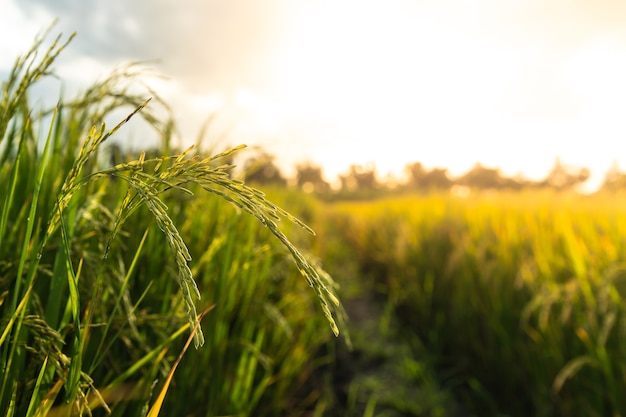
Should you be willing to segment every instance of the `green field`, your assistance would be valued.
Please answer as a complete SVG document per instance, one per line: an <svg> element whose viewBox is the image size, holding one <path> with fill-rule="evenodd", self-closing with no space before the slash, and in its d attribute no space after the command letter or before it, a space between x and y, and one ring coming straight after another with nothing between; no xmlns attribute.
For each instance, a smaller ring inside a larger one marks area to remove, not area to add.
<svg viewBox="0 0 626 417"><path fill-rule="evenodd" d="M18 60L8 79L3 81L0 108L0 414L8 416L71 416L76 415L159 416L626 416L626 328L623 299L626 289L626 198L619 195L584 196L546 191L472 194L465 199L444 193L398 196L350 202L324 202L297 190L282 188L254 189L231 176L233 149L220 154L196 148L185 151L171 149L172 121L157 115L158 97L147 103L148 91L132 92L123 71L49 110L30 105L29 89L47 75L64 44L62 40L46 49L42 41ZM122 155L123 161L111 162L109 142L142 119L161 137L158 152ZM101 122L122 112L121 123L111 128Z"/></svg>
<svg viewBox="0 0 626 417"><path fill-rule="evenodd" d="M626 386L625 328L623 299L626 289L626 272L624 261L626 238L626 199L616 196L581 196L532 192L528 194L486 194L464 199L443 195L398 198L372 202L336 204L333 208L334 231L340 231L342 241L358 264L360 284L368 288L385 307L383 318L393 324L398 337L410 345L412 358L429 365L442 389L452 394L465 413L472 415L563 415L624 415Z"/></svg>

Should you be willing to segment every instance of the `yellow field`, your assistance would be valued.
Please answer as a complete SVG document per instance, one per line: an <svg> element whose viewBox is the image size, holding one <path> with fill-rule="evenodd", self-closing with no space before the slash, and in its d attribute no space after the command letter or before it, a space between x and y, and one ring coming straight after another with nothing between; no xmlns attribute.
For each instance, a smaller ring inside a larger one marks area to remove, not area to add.
<svg viewBox="0 0 626 417"><path fill-rule="evenodd" d="M359 265L361 283L382 295L406 338L413 338L420 347L414 354L434 357L440 374L445 376L443 384L449 386L476 415L626 415L626 370L624 304L626 293L626 198L614 195L594 196L530 192L505 194L486 193L463 198L448 195L410 196L370 202L334 203L330 208L328 233L339 232Z"/></svg>

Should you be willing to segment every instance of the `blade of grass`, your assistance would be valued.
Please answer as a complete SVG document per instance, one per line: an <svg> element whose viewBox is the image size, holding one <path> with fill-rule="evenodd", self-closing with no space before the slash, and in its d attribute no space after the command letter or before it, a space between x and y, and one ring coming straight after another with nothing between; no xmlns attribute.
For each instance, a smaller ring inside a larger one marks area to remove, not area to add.
<svg viewBox="0 0 626 417"><path fill-rule="evenodd" d="M61 416L61 414L56 414L53 410L51 411L53 405L60 391L64 384L62 380L58 379L55 383L50 389L40 404L35 414L33 414L37 417L46 417ZM63 416L67 416L70 413L67 411L62 414ZM70 408L72 407L68 405Z"/></svg>
<svg viewBox="0 0 626 417"><path fill-rule="evenodd" d="M31 239L36 219L37 204L44 179L47 169L47 157L52 135L53 127L56 122L56 109L53 114L48 133L40 161L34 189L32 195L32 200L27 221L26 233L23 239L23 244L21 249L18 270L11 311L13 311L17 304L17 300L20 295L20 290L21 278L23 274L25 265L30 252L29 248L32 244Z"/></svg>
<svg viewBox="0 0 626 417"><path fill-rule="evenodd" d="M157 363L162 357L160 356L167 348L167 346L175 340L189 328L189 323L186 323L166 339L147 354L138 360L134 362L132 366L115 378L112 382L114 384L123 382L136 373L141 368L152 361L156 359Z"/></svg>
<svg viewBox="0 0 626 417"><path fill-rule="evenodd" d="M10 208L12 208L15 194L22 155L22 149L24 141L23 136L19 143L15 160L12 166L11 178L7 187L8 191L5 192L5 196L1 214L0 215L0 248L2 248L3 241L5 236Z"/></svg>
<svg viewBox="0 0 626 417"><path fill-rule="evenodd" d="M26 417L31 417L35 411L37 406L39 405L39 393L42 382L47 366L48 360L48 356L44 360L35 385L34 390L30 398L30 400L26 415Z"/></svg>
<svg viewBox="0 0 626 417"><path fill-rule="evenodd" d="M69 240L66 229L61 218L61 232L63 243L63 249L65 253L66 278L68 283L69 293L69 299L68 301L73 321L73 328L74 334L72 348L70 367L67 382L66 402L72 403L76 400L82 371L82 353L86 337L81 329L80 306L80 300L78 286L78 282L82 267L82 258L75 273L71 260L71 249Z"/></svg>
<svg viewBox="0 0 626 417"><path fill-rule="evenodd" d="M191 343L195 338L195 334L198 330L202 317L207 313L213 309L216 305L212 305L201 312L198 317L198 321L195 325L178 357L174 363L161 390L149 412L147 417L158 417L159 414L170 384L177 367Z"/></svg>
<svg viewBox="0 0 626 417"><path fill-rule="evenodd" d="M10 317L9 320L0 336L0 346L2 346L6 340L16 320L21 316L24 309L29 300L30 295L32 288L32 286L27 290L22 299L13 313Z"/></svg>
<svg viewBox="0 0 626 417"><path fill-rule="evenodd" d="M127 290L130 279L136 267L140 255L145 244L149 229L146 229L133 258L124 279L115 303L110 315L111 317L115 316L116 312L120 308L123 296ZM105 328L101 337L101 340L96 352L100 353L104 353L107 349L104 348L104 343L108 341L109 345L113 343L117 336L111 338L107 338L108 333L112 324L112 320L108 320L106 324ZM96 357L93 362L93 367L97 366L100 360L100 359ZM122 332L120 328L117 333ZM96 284L96 288L98 288L99 284ZM138 300L137 305L140 304ZM99 272L99 278L101 275Z"/></svg>

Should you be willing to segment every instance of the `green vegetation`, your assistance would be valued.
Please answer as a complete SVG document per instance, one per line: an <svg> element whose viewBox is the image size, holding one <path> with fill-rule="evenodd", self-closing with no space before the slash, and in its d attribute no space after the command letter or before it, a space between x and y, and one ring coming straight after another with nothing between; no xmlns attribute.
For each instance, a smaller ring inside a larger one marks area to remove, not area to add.
<svg viewBox="0 0 626 417"><path fill-rule="evenodd" d="M284 188L285 179L267 168L271 156L246 165L252 180L272 175L272 187L263 187L270 196L231 177L231 156L239 147L207 157L202 149L170 151L174 123L167 116L167 107L151 92L130 87L140 72L124 68L71 100L60 100L55 109L34 109L27 100L30 87L51 73L51 66L66 44L59 38L44 52L42 39L20 59L2 87L0 113L0 413L9 416L73 416L78 415L155 416L576 416L626 416L626 325L623 299L626 295L626 198L615 193L584 196L565 191L585 175L551 175L568 181L533 187L512 187L499 180L495 171L475 169L464 198L449 194L446 173L412 166L413 186L388 192L377 186L373 171L355 169L344 180L346 202L340 193L323 202L309 194ZM163 141L158 153L126 155L108 140L142 118ZM297 185L319 195L332 194L317 166L301 165ZM352 320L345 324L336 293L339 288L317 261L341 284L341 297ZM127 116L110 131L103 123L121 112ZM274 204L278 202L315 229L318 235L312 239L309 227ZM353 340L334 337L340 328L349 330ZM616 173L612 178L616 189L623 179Z"/></svg>
<svg viewBox="0 0 626 417"><path fill-rule="evenodd" d="M397 337L411 347L409 358L418 363L431 365L443 390L453 395L464 415L487 416L593 416L626 414L626 321L624 299L626 295L626 202L623 197L598 195L589 197L572 194L534 193L484 194L465 199L444 195L416 196L367 202L334 204L330 221L359 266L360 285L369 287L384 304L383 319L393 324Z"/></svg>
<svg viewBox="0 0 626 417"><path fill-rule="evenodd" d="M316 353L331 337L328 322L336 335L341 314L333 280L290 242L284 232L291 223L312 232L307 226L265 198L264 194L229 176L232 165L221 162L239 147L209 158L191 149L173 156L140 157L110 166L105 159L107 140L140 116L162 137L164 151L169 149L172 121L162 122L145 99L149 91L135 92L128 85L137 72L122 70L87 90L77 99L59 102L54 109L35 109L28 104L28 89L51 72L51 64L68 43L58 38L44 52L41 39L19 60L3 85L0 109L0 364L0 414L8 416L62 416L104 413L121 416L138 415L294 415L315 408L320 396L309 377L324 357ZM191 335L198 350L188 352L176 369L175 360L184 349L184 335ZM102 121L126 108L127 117L109 131ZM203 313L198 316L195 302L199 302ZM279 228L279 219L290 221ZM310 241L300 238L305 249Z"/></svg>

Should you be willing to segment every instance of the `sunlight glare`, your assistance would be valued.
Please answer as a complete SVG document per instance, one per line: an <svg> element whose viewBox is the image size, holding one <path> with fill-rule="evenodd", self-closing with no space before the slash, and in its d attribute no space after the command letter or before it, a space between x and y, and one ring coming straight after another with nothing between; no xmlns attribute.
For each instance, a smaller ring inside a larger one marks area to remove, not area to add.
<svg viewBox="0 0 626 417"><path fill-rule="evenodd" d="M416 161L425 156L445 161L452 149L441 140L482 141L479 136L473 137L501 97L502 91L515 75L519 60L515 55L495 52L479 38L419 18L398 6L376 7L373 3L347 2L323 2L302 10L292 20L289 36L283 45L278 64L280 77L274 80L273 90L278 96L284 110L294 118L308 115L333 127L335 137L320 139L327 142L347 141L348 146L334 145L327 147L329 152L338 152L337 156L318 155L331 171L344 170L349 162L364 163L374 160L384 170L403 171L403 165L398 166L398 153L406 158L403 164Z"/></svg>

